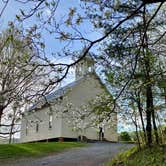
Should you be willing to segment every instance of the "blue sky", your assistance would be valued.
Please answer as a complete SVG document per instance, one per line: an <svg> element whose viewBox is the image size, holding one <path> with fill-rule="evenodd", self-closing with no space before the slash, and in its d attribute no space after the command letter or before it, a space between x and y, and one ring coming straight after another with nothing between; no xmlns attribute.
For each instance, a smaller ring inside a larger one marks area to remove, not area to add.
<svg viewBox="0 0 166 166"><path fill-rule="evenodd" d="M10 0L8 5L0 19L0 30L2 30L6 28L8 24L8 21L14 21L16 17L14 16L19 13L20 9L22 9L26 11L29 11L33 6L33 4L29 3L24 5L16 1L12 0ZM42 37L46 45L45 50L47 57L51 57L52 53L56 53L58 52L61 54L62 49L66 43L65 42L61 42L58 40L54 38L57 37L53 34L50 35L47 31L43 30L42 31ZM55 13L55 16L58 23L62 18L66 17L66 19L70 8L76 7L78 11L82 14L84 13L80 7L80 0L60 0L59 6L58 7ZM101 35L92 29L94 28L87 22L84 22L84 23L80 25L79 30L85 34L88 38L92 40L97 38ZM39 23L36 17L31 17L33 18L28 19L23 22L23 27L28 28L32 26L33 24L37 24L38 25ZM57 57L55 61L55 57L53 60L58 63L58 62L69 63L71 62L70 58L68 57L65 58ZM82 44L79 42L75 42L70 46L70 49L82 50ZM63 84L73 81L74 78L72 74L69 74L67 80L64 80ZM50 13L50 9L45 9L45 16L49 18ZM2 1L0 1L0 12L3 6L3 5ZM92 50L95 51L95 48ZM65 28L65 30L69 30L67 29ZM63 28L66 26L62 27ZM93 30L94 32L91 31Z"/></svg>
<svg viewBox="0 0 166 166"><path fill-rule="evenodd" d="M9 1L9 3L2 16L0 19L0 31L1 31L8 27L7 26L9 21L13 21L17 19L16 18L15 15L19 13L20 9L23 9L27 11L33 6L31 4L23 5L15 1ZM49 35L46 31L43 31L42 34L44 36L42 36L46 44L46 52L47 56L49 56L54 52L60 51L62 47L62 43L56 40L55 40L53 35ZM73 3L73 0L67 0L69 1L63 0L61 0L58 8L55 15L56 17L56 19L60 19L62 16L67 15L68 8L72 7ZM23 25L25 28L29 28L30 27L34 24L38 24L37 18L33 17L24 22ZM57 58L56 62L63 61L63 63L67 63L71 61L69 58ZM64 81L63 85L64 84L67 84L65 83L70 82L75 78L71 75L69 75L68 79ZM4 5L1 0L0 2L0 11L1 11ZM78 6L79 2L79 0L75 0L75 1L74 5ZM49 10L45 10L45 12L46 16L50 14L50 12ZM69 3L66 3L67 2Z"/></svg>
<svg viewBox="0 0 166 166"><path fill-rule="evenodd" d="M5 29L8 23L8 21L13 20L11 21L15 20L15 15L18 14L20 9L22 9L26 11L30 10L30 9L33 5L30 3L23 5L22 4L15 1L9 1L9 3L5 11L0 19L0 30ZM80 5L80 0L60 0L59 6L58 7L55 13L55 15L57 22L66 16L67 16L70 7L71 8L76 7L78 12L82 14L83 14L83 10L80 8L79 3ZM50 35L50 34L43 30L43 34L42 32L43 38L46 43L46 51L49 55L50 54L53 52L55 52L60 51L63 46L64 46L63 43L56 40L54 35ZM92 40L97 38L101 35L95 30L92 34L93 27L86 21L87 22L83 21L85 22L79 26L79 30L85 34L86 36L87 37ZM32 18L26 20L23 24L24 27L27 28L33 25L34 24L39 24L39 23L36 17L32 17ZM47 17L51 14L50 13L49 9L44 9L46 17ZM77 45L73 45L74 48L78 48L81 46L77 41ZM2 9L3 5L2 1L0 1L0 9Z"/></svg>

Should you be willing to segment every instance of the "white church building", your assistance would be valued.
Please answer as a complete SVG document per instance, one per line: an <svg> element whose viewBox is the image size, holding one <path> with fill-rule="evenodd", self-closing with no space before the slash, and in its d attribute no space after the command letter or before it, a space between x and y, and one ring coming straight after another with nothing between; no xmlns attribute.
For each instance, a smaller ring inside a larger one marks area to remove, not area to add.
<svg viewBox="0 0 166 166"><path fill-rule="evenodd" d="M65 117L65 113L61 113L58 117L55 110L62 111L67 103L66 98L72 103L72 105L78 108L92 100L98 95L104 94L108 93L107 89L98 76L95 72L94 67L94 63L90 57L88 57L77 64L75 72L76 76L76 80L72 83L71 83L66 86L59 89L45 97L46 101L40 101L32 106L32 108L24 113L22 120L21 127L21 142L47 141L58 140L62 141L69 140L78 140L78 138L85 138L89 140L99 140L103 139L109 141L118 141L117 126L117 113L113 113L113 121L109 121L102 127L98 125L96 126L90 126L83 130L85 131L74 130L68 121L70 120L69 117ZM86 117L86 121L90 121L90 117ZM52 112L50 114L50 104Z"/></svg>

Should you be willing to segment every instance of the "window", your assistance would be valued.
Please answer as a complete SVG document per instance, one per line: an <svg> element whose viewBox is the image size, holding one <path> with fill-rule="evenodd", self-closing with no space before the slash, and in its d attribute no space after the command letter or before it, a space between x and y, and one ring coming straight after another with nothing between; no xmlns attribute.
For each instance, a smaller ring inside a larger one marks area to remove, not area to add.
<svg viewBox="0 0 166 166"><path fill-rule="evenodd" d="M28 120L26 123L26 137L28 134Z"/></svg>
<svg viewBox="0 0 166 166"><path fill-rule="evenodd" d="M53 118L52 114L49 114L49 129L53 128L52 127L52 122Z"/></svg>
<svg viewBox="0 0 166 166"><path fill-rule="evenodd" d="M39 123L37 121L36 126L36 132L40 131L39 130Z"/></svg>
<svg viewBox="0 0 166 166"><path fill-rule="evenodd" d="M58 97L61 99L59 100L63 100L63 96Z"/></svg>

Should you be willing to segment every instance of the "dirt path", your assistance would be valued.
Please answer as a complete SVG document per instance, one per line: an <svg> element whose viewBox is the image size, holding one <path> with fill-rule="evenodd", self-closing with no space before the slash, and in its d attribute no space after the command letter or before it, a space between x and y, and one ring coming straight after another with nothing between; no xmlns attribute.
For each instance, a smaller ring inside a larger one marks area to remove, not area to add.
<svg viewBox="0 0 166 166"><path fill-rule="evenodd" d="M44 157L35 159L26 159L12 162L7 164L3 163L3 166L99 166L111 159L118 153L127 149L133 146L134 145L115 143L91 143L89 147L79 148L73 149L57 154Z"/></svg>

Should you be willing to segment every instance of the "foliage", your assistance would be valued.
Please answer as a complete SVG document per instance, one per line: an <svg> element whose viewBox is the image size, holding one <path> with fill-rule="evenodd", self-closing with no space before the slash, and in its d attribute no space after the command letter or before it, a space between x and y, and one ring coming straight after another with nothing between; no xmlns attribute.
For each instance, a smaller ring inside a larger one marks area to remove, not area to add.
<svg viewBox="0 0 166 166"><path fill-rule="evenodd" d="M120 140L123 141L131 141L131 137L130 137L129 133L124 131L125 132L121 132L120 135Z"/></svg>
<svg viewBox="0 0 166 166"><path fill-rule="evenodd" d="M129 20L128 24L122 25L115 30L111 35L110 40L105 41L103 48L105 48L103 58L106 61L109 57L114 63L114 65L107 64L106 69L108 71L107 76L110 83L114 88L116 101L119 103L122 109L122 118L126 117L128 123L133 123L135 126L137 134L139 129L143 130L144 134L144 140L150 145L152 141L152 125L154 129L155 138L153 141L154 142L158 143L158 133L156 123L162 119L157 119L157 115L161 113L161 109L157 112L155 108L157 105L156 100L161 101L159 102L164 103L163 97L160 97L155 93L162 94L162 91L158 85L159 80L165 78L165 70L164 65L166 60L164 54L160 53L158 49L154 49L160 47L159 43L153 42L158 39L156 33L159 32L165 41L165 37L161 34L165 31L159 26L163 25L163 19L159 20L158 18L161 13L161 16L164 10L161 9L162 3L158 6L152 6L155 8L149 8L146 6L137 13L137 17ZM119 1L121 6L126 6L121 8L117 9L117 12L124 15L130 12L124 7L128 6L128 10L132 5L130 4L136 5L138 1L134 3L130 2L125 4ZM104 21L109 27L110 23L109 21ZM138 133L137 135L138 142L140 142ZM147 22L149 24L147 28L146 26ZM158 15L156 16L156 13L153 11L156 11ZM157 17L152 20L152 17ZM164 41L159 41L164 44ZM156 80L156 75L159 77ZM105 8L107 7L103 5ZM160 24L156 23L160 22Z"/></svg>
<svg viewBox="0 0 166 166"><path fill-rule="evenodd" d="M82 143L66 142L50 142L48 143L33 143L15 144L10 144L12 145L4 144L0 145L0 161L3 160L11 159L15 159L25 157L35 157L43 155L47 155L54 152L58 152L62 151L66 149L77 147L82 147L86 145Z"/></svg>
<svg viewBox="0 0 166 166"><path fill-rule="evenodd" d="M47 79L42 80L42 83L45 87L40 94L44 96L46 91L54 89L66 76L70 69L86 56L88 52L94 48L98 50L102 56L101 59L104 59L101 66L105 65L108 73L108 80L114 87L113 104L121 104L123 110L123 114L129 116L137 129L141 126L145 133L144 116L146 117L148 144L152 143L151 137L152 131L152 126L154 127L157 143L157 133L156 121L158 115L155 110L157 101L163 101L163 97L165 97L165 86L163 83L165 75L164 68L165 54L165 37L165 24L164 1L147 0L139 1L135 0L129 1L118 0L114 1L90 0L82 0L79 7L71 6L68 15L57 20L57 8L58 10L60 0L53 0L45 1L33 0L27 1L19 0L22 4L27 5L32 4L31 8L20 9L20 13L16 15L17 22L23 22L34 16L37 16L39 22L35 25L26 29L30 38L32 38L35 44L35 47L40 54L40 59L43 63L41 64L46 67L47 73ZM60 52L52 53L52 55L73 56L76 60L70 64L64 63L57 63L55 56L50 57L45 55L45 44L41 39L41 32L46 32L60 41L64 47ZM0 18L9 2L7 1L3 1L4 6L0 13ZM95 39L91 37L91 32L95 30L99 33ZM81 25L85 23L85 29L82 29ZM101 113L101 109L97 108L98 112L96 113ZM141 118L141 125L139 123L139 115ZM149 4L153 2L160 2L162 3ZM46 11L49 11L49 15L45 15ZM108 113L108 109L103 110ZM22 56L26 59L28 56ZM123 107L126 103L127 107ZM139 104L141 107L137 108ZM80 46L77 51L78 45ZM9 62L5 62L7 65ZM81 119L85 116L83 115Z"/></svg>
<svg viewBox="0 0 166 166"><path fill-rule="evenodd" d="M0 57L1 55L0 64L0 137L2 133L2 135L6 137L9 135L11 142L11 136L16 133L20 131L20 121L23 113L32 103L34 101L42 97L43 97L44 93L48 93L50 89L47 84L50 80L52 69L49 68L47 64L42 61L42 55L40 51L36 47L36 42L33 41L33 31L24 34L24 30L16 27L12 22L8 28L0 34Z"/></svg>
<svg viewBox="0 0 166 166"><path fill-rule="evenodd" d="M116 113L114 109L113 108L112 98L110 95L104 94L100 94L95 97L95 98L88 101L88 103L85 103L78 107L75 106L69 99L65 97L65 101L66 99L68 104L64 105L64 109L63 114L64 112L64 117L67 117L68 120L67 121L70 126L72 126L75 131L79 131L79 129L82 133L84 130L85 129L89 127L93 127L99 130L99 126L105 126L103 125L114 126L116 123ZM110 111L113 110L112 112Z"/></svg>
<svg viewBox="0 0 166 166"><path fill-rule="evenodd" d="M155 146L149 149L150 148L145 148L140 151L135 147L125 152L120 154L110 162L109 166L119 166L117 165L124 166L143 166L141 165L147 166L151 165L152 166L165 166L166 164L166 159L165 155L166 151L166 145L162 145L160 146Z"/></svg>

